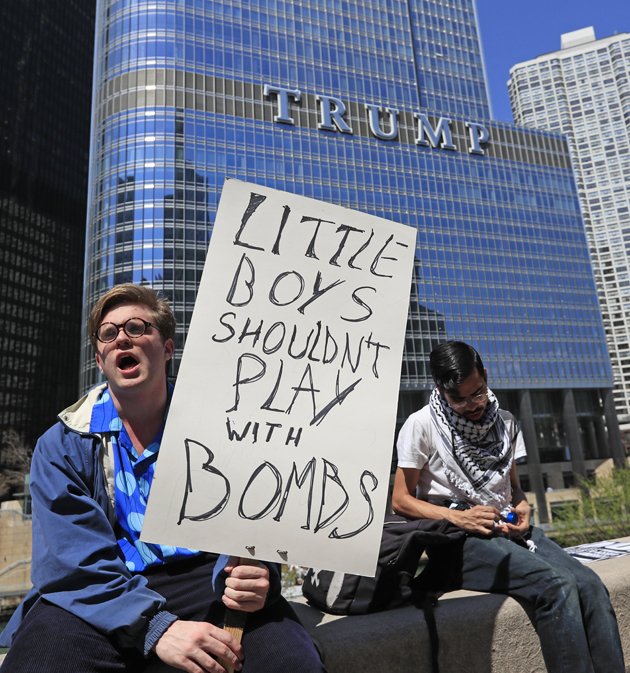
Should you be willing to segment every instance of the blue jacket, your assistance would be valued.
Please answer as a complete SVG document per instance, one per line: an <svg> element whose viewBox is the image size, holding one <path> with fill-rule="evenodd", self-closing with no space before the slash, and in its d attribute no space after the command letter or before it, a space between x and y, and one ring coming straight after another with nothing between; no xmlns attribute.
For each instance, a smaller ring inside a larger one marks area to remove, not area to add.
<svg viewBox="0 0 630 673"><path fill-rule="evenodd" d="M89 432L92 407L106 383L94 388L83 398L60 414L58 422L40 438L34 450L30 481L33 517L32 581L34 586L8 623L0 637L0 646L7 647L25 615L40 596L84 620L101 632L114 637L125 647L136 646L146 654L176 617L163 609L165 601L161 595L149 589L144 575L130 573L121 557L114 530L115 518L113 468L107 437ZM272 574L268 603L279 594L279 575L275 566Z"/></svg>

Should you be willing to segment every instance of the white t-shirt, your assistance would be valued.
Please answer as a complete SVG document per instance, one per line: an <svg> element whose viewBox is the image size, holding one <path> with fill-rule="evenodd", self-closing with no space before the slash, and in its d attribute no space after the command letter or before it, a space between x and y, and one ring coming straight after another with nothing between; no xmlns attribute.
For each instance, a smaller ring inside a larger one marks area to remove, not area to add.
<svg viewBox="0 0 630 673"><path fill-rule="evenodd" d="M420 474L416 496L424 500L445 498L468 501L468 497L450 483L443 469L443 465L433 439L434 430L430 414L430 406L428 405L408 417L400 432L397 443L398 461L398 467L420 469ZM526 456L526 449L520 429L516 420L510 412L503 410L498 410L502 417L513 440L513 460Z"/></svg>

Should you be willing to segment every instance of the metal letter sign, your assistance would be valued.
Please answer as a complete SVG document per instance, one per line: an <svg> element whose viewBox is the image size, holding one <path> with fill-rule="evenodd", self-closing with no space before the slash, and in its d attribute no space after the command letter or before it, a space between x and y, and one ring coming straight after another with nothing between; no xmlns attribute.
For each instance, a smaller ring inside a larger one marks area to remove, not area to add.
<svg viewBox="0 0 630 673"><path fill-rule="evenodd" d="M421 146L455 151L459 149L453 143L451 132L451 119L440 117L434 129L425 113L413 113L417 123L416 144ZM353 134L353 129L345 118L347 110L346 104L338 97L318 95L315 96L318 103L319 120L316 128L321 130ZM365 104L368 126L373 136L381 140L395 140L398 136L398 109L370 104ZM296 103L301 103L301 90L272 86L266 83L263 90L265 98L275 94L277 101L277 114L274 114L274 122L293 125L295 121L291 115L289 96ZM481 146L489 142L489 131L484 125L476 122L465 122L469 135L468 153L482 156L486 153Z"/></svg>

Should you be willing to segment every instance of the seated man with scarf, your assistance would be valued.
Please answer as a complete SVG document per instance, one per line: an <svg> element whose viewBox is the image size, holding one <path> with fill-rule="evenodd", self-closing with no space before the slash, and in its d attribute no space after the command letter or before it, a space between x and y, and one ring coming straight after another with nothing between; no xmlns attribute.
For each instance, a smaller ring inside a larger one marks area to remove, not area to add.
<svg viewBox="0 0 630 673"><path fill-rule="evenodd" d="M440 344L430 355L431 372L435 385L429 404L409 417L400 432L397 445L398 463L392 501L394 511L410 518L448 519L468 532L464 542L456 551L449 545L449 557L440 560L457 565L452 588L503 594L527 601L533 606L534 620L547 670L556 673L623 673L625 668L616 618L605 587L594 572L570 556L546 537L541 529L530 525L530 507L518 481L515 460L527 455L517 420L508 412L500 409L497 399L487 385L487 372L477 351L466 343L451 341ZM432 554L444 554L444 547L436 547Z"/></svg>

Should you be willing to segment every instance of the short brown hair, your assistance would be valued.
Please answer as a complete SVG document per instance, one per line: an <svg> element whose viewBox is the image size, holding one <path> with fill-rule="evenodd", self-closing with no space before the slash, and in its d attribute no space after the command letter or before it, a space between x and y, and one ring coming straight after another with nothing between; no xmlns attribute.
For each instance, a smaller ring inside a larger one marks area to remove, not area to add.
<svg viewBox="0 0 630 673"><path fill-rule="evenodd" d="M160 296L150 287L131 284L121 284L112 288L98 300L92 309L88 322L88 330L90 339L95 352L97 348L97 341L95 333L101 322L104 315L114 307L126 303L136 303L147 307L151 316L151 321L159 328L163 343L168 339L175 339L175 332L176 322L171 308L167 299Z"/></svg>

